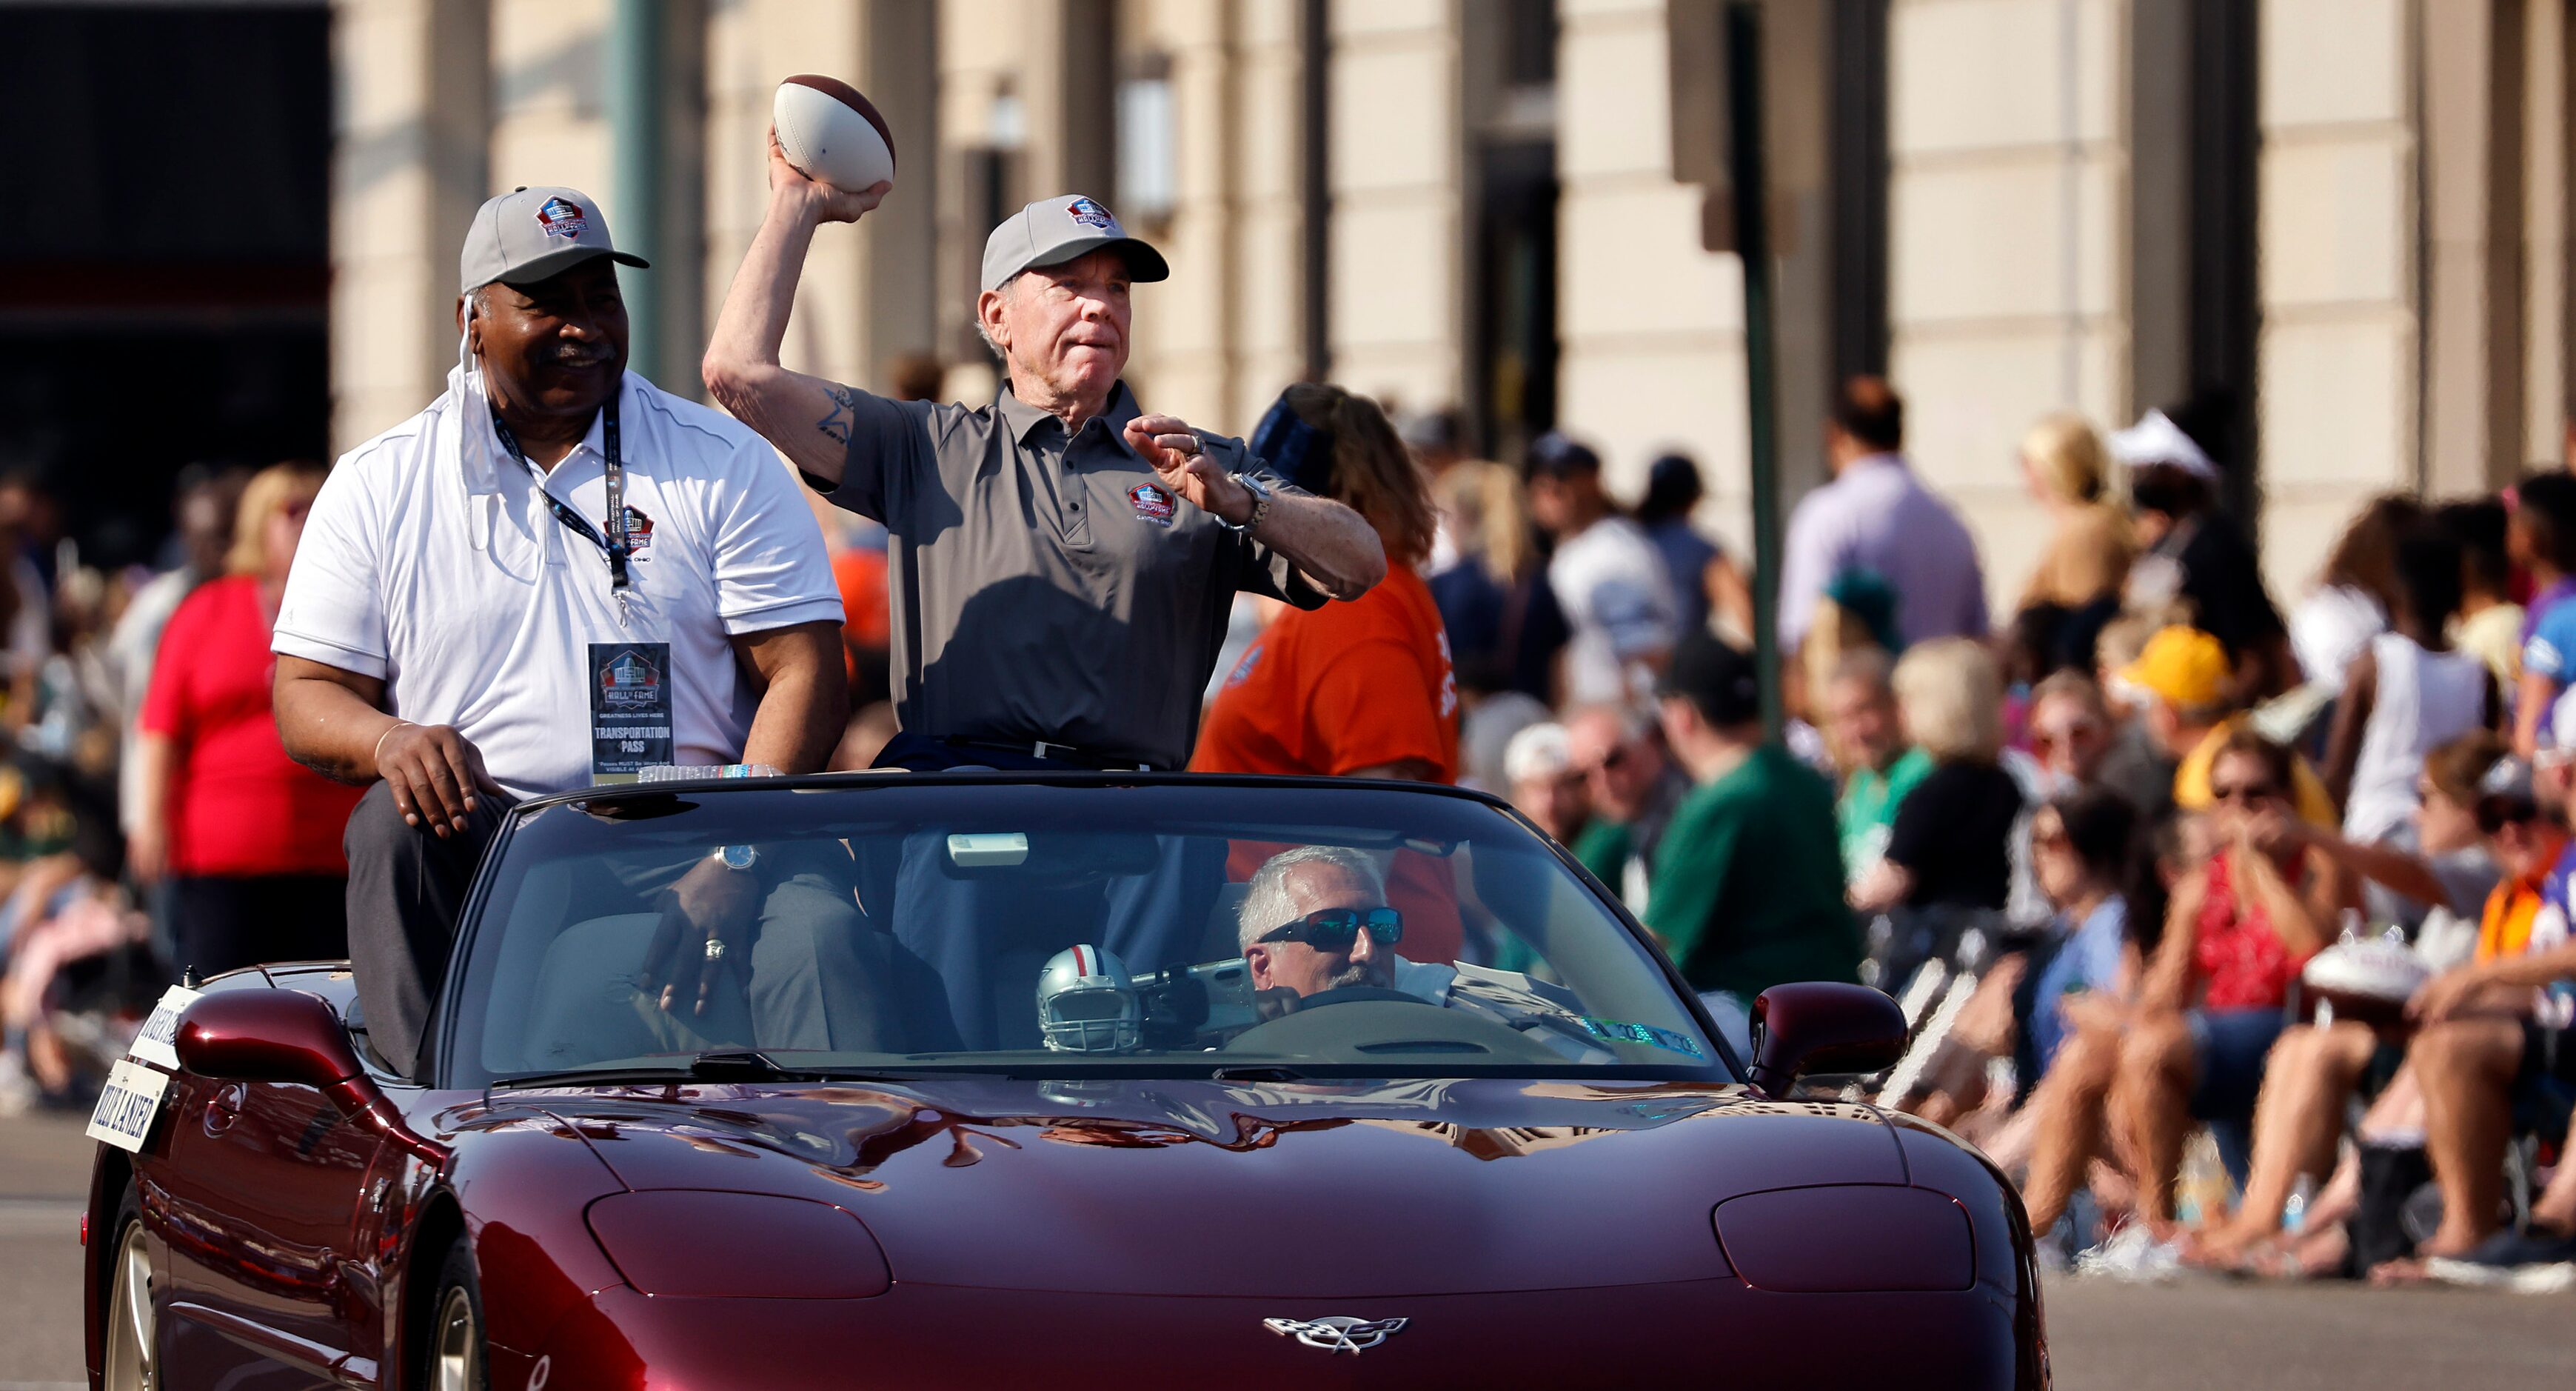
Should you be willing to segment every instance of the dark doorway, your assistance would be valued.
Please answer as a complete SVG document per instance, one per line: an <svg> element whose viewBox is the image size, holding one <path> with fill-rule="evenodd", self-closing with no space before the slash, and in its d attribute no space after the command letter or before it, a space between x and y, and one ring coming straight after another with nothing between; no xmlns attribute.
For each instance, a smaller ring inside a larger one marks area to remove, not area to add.
<svg viewBox="0 0 2576 1391"><path fill-rule="evenodd" d="M1474 442L1492 457L1515 462L1529 441L1556 425L1559 346L1556 310L1558 193L1553 141L1513 141L1482 145L1474 247L1472 317L1468 339L1476 355L1468 370L1468 413Z"/></svg>
<svg viewBox="0 0 2576 1391"><path fill-rule="evenodd" d="M0 6L0 186L11 191L0 203L0 471L35 474L62 502L68 533L87 562L114 565L149 559L167 530L170 482L182 465L201 460L254 464L323 456L329 443L328 321L331 127L328 9L312 5Z"/></svg>
<svg viewBox="0 0 2576 1391"><path fill-rule="evenodd" d="M2251 532L2259 520L2255 418L2256 348L2258 323L2256 197L2258 177L2257 7L2232 0L2193 0L2191 12L2189 118L2189 285L2188 352L2191 420L2178 421L2210 447L2224 478L2222 502Z"/></svg>

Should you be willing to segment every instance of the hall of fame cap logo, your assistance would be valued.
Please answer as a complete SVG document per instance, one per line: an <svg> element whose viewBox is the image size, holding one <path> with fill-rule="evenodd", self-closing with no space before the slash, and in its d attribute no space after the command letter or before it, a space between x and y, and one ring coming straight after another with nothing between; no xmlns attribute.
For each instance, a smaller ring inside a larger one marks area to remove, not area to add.
<svg viewBox="0 0 2576 1391"><path fill-rule="evenodd" d="M570 240L576 239L588 230L589 225L584 208L558 196L548 198L537 210L535 215L546 237Z"/></svg>
<svg viewBox="0 0 2576 1391"><path fill-rule="evenodd" d="M1116 234L1120 234L1120 229L1113 215L1104 207L1088 197L1076 197L1066 207L1067 214L1077 224Z"/></svg>
<svg viewBox="0 0 2576 1391"><path fill-rule="evenodd" d="M1276 1334L1293 1337L1299 1344L1333 1353L1349 1352L1355 1355L1378 1346L1390 1336L1404 1329L1410 1320L1403 1317L1374 1320L1364 1320L1347 1316L1328 1316L1314 1321L1272 1317L1263 1320L1264 1326Z"/></svg>

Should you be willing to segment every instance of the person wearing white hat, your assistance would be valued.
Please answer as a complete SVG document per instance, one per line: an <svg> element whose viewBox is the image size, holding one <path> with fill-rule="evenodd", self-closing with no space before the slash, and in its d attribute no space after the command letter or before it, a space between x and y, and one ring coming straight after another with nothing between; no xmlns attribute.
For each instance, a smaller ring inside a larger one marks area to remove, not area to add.
<svg viewBox="0 0 2576 1391"><path fill-rule="evenodd" d="M1238 590L1312 608L1365 593L1386 572L1378 534L1351 508L1297 491L1239 443L1142 410L1122 377L1130 353L1130 286L1169 278L1169 264L1095 199L1071 193L1029 203L993 229L984 251L976 322L1007 371L1000 398L986 406L894 401L785 368L778 359L805 253L821 223L856 221L878 204L887 186L849 193L805 177L771 139L769 211L729 292L704 362L704 378L714 398L773 442L833 504L882 522L889 531L892 693L903 731L879 758L880 765L1177 768L1188 762L1205 691Z"/></svg>
<svg viewBox="0 0 2576 1391"><path fill-rule="evenodd" d="M2222 471L2201 441L2164 410L2150 409L2133 425L2110 435L2111 454L2128 469L2140 555L2131 568L2123 598L2127 611L2166 616L2185 609L2188 623L2220 639L2235 670L2229 694L2240 703L2259 701L2288 688L2299 674L2288 650L2287 629L2264 584L2256 553L2239 528L2216 505Z"/></svg>

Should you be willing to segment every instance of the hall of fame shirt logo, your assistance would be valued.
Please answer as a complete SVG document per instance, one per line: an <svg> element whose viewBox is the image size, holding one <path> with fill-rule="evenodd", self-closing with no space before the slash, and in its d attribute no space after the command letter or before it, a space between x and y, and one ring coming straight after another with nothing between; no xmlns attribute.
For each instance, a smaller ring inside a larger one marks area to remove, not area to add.
<svg viewBox="0 0 2576 1391"><path fill-rule="evenodd" d="M1129 490L1128 497L1137 517L1141 520L1167 529L1173 525L1175 506L1172 494L1152 482L1137 485Z"/></svg>
<svg viewBox="0 0 2576 1391"><path fill-rule="evenodd" d="M637 560L648 558L648 552L654 533L654 524L651 518L630 504L624 507L625 523L631 555ZM602 534L607 535L610 531L603 523Z"/></svg>

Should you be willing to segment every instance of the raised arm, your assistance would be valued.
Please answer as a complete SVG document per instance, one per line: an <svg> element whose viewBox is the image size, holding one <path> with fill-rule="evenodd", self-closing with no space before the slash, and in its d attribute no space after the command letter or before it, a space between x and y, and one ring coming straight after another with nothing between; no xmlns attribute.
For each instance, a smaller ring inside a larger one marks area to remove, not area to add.
<svg viewBox="0 0 2576 1391"><path fill-rule="evenodd" d="M768 141L771 196L767 213L728 292L702 365L702 377L711 395L730 413L760 433L803 472L831 483L842 480L859 393L848 387L782 367L779 356L803 263L817 226L829 222L853 222L877 206L891 185L879 184L862 193L844 192L803 176L787 163L772 131Z"/></svg>

